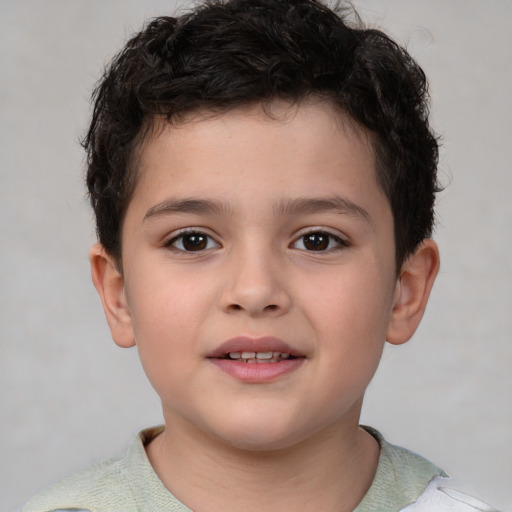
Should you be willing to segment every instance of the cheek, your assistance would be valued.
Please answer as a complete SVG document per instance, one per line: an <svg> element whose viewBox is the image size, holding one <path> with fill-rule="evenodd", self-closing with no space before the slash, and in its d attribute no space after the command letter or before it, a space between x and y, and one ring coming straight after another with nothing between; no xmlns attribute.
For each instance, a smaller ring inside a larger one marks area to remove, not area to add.
<svg viewBox="0 0 512 512"><path fill-rule="evenodd" d="M317 290L316 297L310 296L304 298L314 310L311 316L317 319L318 329L335 329L342 338L356 336L361 344L374 338L384 339L393 304L394 286L386 276L370 265L363 265L361 269L350 268L327 280Z"/></svg>
<svg viewBox="0 0 512 512"><path fill-rule="evenodd" d="M198 319L202 317L210 306L212 301L212 291L198 273L171 271L160 264L160 272L151 271L132 277L127 295L137 343L166 344L169 337L178 332L186 337L187 333L198 324Z"/></svg>
<svg viewBox="0 0 512 512"><path fill-rule="evenodd" d="M358 272L353 269L345 275L341 274L323 286L324 293L318 294L317 300L309 299L310 311L310 318L319 337L319 355L325 358L325 363L337 379L355 382L369 380L375 371L381 356L386 336L392 306L393 288L388 279L382 279L382 272L367 273L367 269L373 267L365 265L365 271ZM343 375L339 372L343 367Z"/></svg>
<svg viewBox="0 0 512 512"><path fill-rule="evenodd" d="M210 294L191 279L179 279L169 275L152 281L141 276L141 279L132 281L128 296L134 334L142 365L153 385L158 388L158 381L168 380L183 373L188 367L186 363L196 358L200 352L201 330L201 318L205 318L211 299Z"/></svg>

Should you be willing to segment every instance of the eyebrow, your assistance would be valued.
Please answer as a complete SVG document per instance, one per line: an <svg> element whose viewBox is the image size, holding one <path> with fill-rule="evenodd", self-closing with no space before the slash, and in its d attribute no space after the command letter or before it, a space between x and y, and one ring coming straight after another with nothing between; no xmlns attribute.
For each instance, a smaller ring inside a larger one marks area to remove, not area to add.
<svg viewBox="0 0 512 512"><path fill-rule="evenodd" d="M293 216L303 214L311 214L327 212L331 211L349 216L358 217L372 225L373 223L370 215L366 209L347 199L340 196L333 196L324 198L300 198L285 200L281 201L274 210L275 214ZM156 217L179 213L205 214L210 215L220 214L226 212L230 213L230 208L221 202L204 199L185 198L183 199L167 199L149 208L144 217L144 222L148 220Z"/></svg>
<svg viewBox="0 0 512 512"><path fill-rule="evenodd" d="M358 217L372 225L373 223L371 216L365 208L343 197L335 195L336 196L321 198L300 198L282 201L277 208L277 212L281 214L293 215L304 214L312 214L332 211L338 213L349 216Z"/></svg>
<svg viewBox="0 0 512 512"><path fill-rule="evenodd" d="M184 198L186 199L169 199L161 202L151 207L146 213L143 220L146 221L152 218L170 214L181 213L208 214L218 214L226 211L228 208L220 202L203 199Z"/></svg>

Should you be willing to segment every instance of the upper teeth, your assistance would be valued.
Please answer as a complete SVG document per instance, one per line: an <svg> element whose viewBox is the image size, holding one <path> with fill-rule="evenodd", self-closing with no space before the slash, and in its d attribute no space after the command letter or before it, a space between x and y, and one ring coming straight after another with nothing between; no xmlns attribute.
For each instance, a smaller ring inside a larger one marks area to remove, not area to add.
<svg viewBox="0 0 512 512"><path fill-rule="evenodd" d="M242 359L246 362L273 362L277 361L281 359L286 359L291 355L288 353L284 353L276 351L260 352L247 352L232 352L228 354L231 359Z"/></svg>

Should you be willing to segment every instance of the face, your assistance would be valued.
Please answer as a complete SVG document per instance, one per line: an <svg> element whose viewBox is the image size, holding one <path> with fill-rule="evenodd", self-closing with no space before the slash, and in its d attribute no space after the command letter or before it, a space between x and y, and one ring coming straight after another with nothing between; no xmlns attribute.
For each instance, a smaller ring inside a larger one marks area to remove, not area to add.
<svg viewBox="0 0 512 512"><path fill-rule="evenodd" d="M243 448L266 449L287 447L341 426L356 425L363 394L378 365L389 324L396 287L392 215L387 201L377 183L374 158L366 136L342 121L330 105L309 102L296 107L274 103L272 119L258 107L238 109L216 117L192 119L180 125L161 127L143 147L136 190L126 213L122 234L123 288L129 324L119 344L136 343L144 369L162 401L166 423L181 432L199 431L219 441Z"/></svg>

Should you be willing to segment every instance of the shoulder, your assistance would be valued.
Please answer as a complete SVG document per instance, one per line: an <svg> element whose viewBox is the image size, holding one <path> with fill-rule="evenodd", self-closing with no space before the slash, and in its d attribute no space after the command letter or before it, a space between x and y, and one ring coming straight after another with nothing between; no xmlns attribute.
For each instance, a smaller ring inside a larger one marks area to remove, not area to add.
<svg viewBox="0 0 512 512"><path fill-rule="evenodd" d="M135 509L131 507L128 499L129 493L127 488L126 480L123 476L125 464L122 458L108 460L95 464L76 473L68 476L34 496L23 508L21 512L45 512L60 510L72 509L76 512L81 509L89 511L100 512L111 510L124 510L128 512Z"/></svg>
<svg viewBox="0 0 512 512"><path fill-rule="evenodd" d="M378 431L370 427L364 426L363 428L376 439L380 447L380 454L377 469L372 484L354 512L368 512L397 511L415 502L425 489L433 478L446 475L442 470L424 458L411 451L387 442Z"/></svg>
<svg viewBox="0 0 512 512"><path fill-rule="evenodd" d="M175 506L176 501L165 488L154 472L145 452L145 445L162 431L164 427L154 427L142 431L136 436L124 456L107 460L88 467L74 474L68 476L34 496L25 506L21 512L61 512L66 510L93 512L110 512L114 511L137 512L141 503L150 503L155 504L147 510L160 510L167 509L162 504L172 504L171 510L187 510Z"/></svg>
<svg viewBox="0 0 512 512"><path fill-rule="evenodd" d="M428 460L414 452L387 442L378 431L369 427L363 427L377 439L381 449L378 467L374 483L379 493L392 496L394 502L406 504L414 502L422 493L432 479L442 476L447 476L444 471Z"/></svg>
<svg viewBox="0 0 512 512"><path fill-rule="evenodd" d="M412 504L404 508L399 512L498 512L498 511L481 501L452 487L452 482L450 478L440 477L435 477L429 484L425 490L417 500Z"/></svg>
<svg viewBox="0 0 512 512"><path fill-rule="evenodd" d="M387 442L378 431L367 426L363 427L378 441L381 449L377 470L371 486L355 512L376 512L389 511L412 512L498 512L497 510L459 490L458 482L448 477L444 471L426 459L411 451Z"/></svg>

